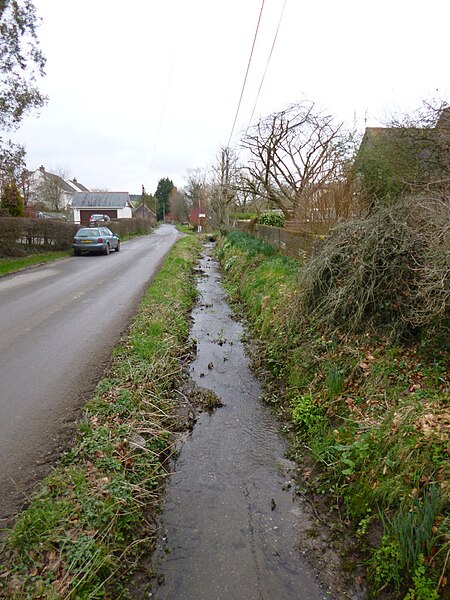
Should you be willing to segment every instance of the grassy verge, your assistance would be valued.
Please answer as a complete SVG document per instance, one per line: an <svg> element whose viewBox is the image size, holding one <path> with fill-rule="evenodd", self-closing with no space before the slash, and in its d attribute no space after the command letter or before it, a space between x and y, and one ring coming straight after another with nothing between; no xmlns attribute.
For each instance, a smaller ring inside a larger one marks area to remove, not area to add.
<svg viewBox="0 0 450 600"><path fill-rule="evenodd" d="M35 254L22 258L0 258L0 275L4 275L21 270L21 269L44 263L53 261L57 259L66 257L71 255L73 252L65 251L52 252L39 254Z"/></svg>
<svg viewBox="0 0 450 600"><path fill-rule="evenodd" d="M179 427L174 390L182 374L182 357L186 354L190 311L196 295L192 272L199 252L200 239L190 235L177 243L152 284L122 345L115 350L108 373L100 382L79 423L76 444L62 458L58 467L43 481L40 493L32 500L28 509L19 516L2 549L5 559L0 572L0 597L5 598L119 598L121 580L132 573L142 552L152 544L154 527L153 516L167 472L167 462L173 451L173 431Z"/></svg>
<svg viewBox="0 0 450 600"><path fill-rule="evenodd" d="M190 225L185 225L177 224L177 229L181 232L187 235L193 235L197 233L195 229L195 228Z"/></svg>
<svg viewBox="0 0 450 600"><path fill-rule="evenodd" d="M267 379L267 400L291 426L293 433L292 455L302 467L303 474L298 489L327 497L330 510L354 529L367 558L367 572L372 596L413 600L449 599L450 509L450 410L448 368L448 349L439 341L390 342L380 334L328 334L318 322L299 312L296 296L303 268L299 263L277 255L272 248L235 230L221 242L218 254L227 276L230 296L240 302L256 340L257 360Z"/></svg>

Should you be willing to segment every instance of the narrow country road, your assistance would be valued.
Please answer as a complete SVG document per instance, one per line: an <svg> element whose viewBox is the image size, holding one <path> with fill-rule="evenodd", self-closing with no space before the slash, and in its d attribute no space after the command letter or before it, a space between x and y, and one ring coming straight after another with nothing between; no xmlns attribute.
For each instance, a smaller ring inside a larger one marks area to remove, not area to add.
<svg viewBox="0 0 450 600"><path fill-rule="evenodd" d="M0 525L21 506L35 483L48 471L55 457L66 445L81 407L85 403L109 359L111 350L129 324L139 301L172 245L180 235L174 226L163 225L150 235L133 239L123 244L120 252L105 256L90 256L72 257L0 279Z"/></svg>

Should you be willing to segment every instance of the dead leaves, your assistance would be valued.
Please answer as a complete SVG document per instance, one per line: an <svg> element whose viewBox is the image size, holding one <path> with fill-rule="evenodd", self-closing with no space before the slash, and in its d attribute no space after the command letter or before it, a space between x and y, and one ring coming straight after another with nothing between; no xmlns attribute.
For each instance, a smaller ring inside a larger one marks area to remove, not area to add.
<svg viewBox="0 0 450 600"><path fill-rule="evenodd" d="M442 410L437 409L436 412L428 412L422 415L415 421L414 426L415 431L419 432L426 438L436 437L438 439L442 442L448 441L450 437L450 410ZM447 446L447 453L450 449L450 441Z"/></svg>

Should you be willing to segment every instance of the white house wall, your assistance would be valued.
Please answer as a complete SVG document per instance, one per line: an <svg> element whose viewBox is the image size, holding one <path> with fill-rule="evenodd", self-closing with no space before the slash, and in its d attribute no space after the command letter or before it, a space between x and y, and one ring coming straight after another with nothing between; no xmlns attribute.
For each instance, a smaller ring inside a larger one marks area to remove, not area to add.
<svg viewBox="0 0 450 600"><path fill-rule="evenodd" d="M118 208L112 207L108 207L109 210L117 210L117 219L121 219L132 218L132 211L131 207L126 207ZM87 210L84 208L73 208L73 220L75 224L81 224L81 210ZM103 214L103 211L106 210L106 207L101 207L97 208L93 207L89 207L89 210L95 210L99 214Z"/></svg>

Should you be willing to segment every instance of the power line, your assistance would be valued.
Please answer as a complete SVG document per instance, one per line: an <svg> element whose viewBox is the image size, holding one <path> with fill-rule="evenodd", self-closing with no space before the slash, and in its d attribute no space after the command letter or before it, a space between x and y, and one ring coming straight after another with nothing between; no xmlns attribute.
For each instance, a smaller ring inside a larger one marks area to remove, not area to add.
<svg viewBox="0 0 450 600"><path fill-rule="evenodd" d="M262 14L265 2L265 0L262 0L262 3L260 11L256 29L250 54L247 66L247 68L237 108L235 115L233 124L229 138L227 146L229 146L233 135L239 112L245 88L249 71L257 37L259 29Z"/></svg>
<svg viewBox="0 0 450 600"><path fill-rule="evenodd" d="M278 24L274 37L270 52L268 57L263 75L259 87L254 105L249 122L249 127L251 123L256 109L256 108L264 81L273 52L277 39L279 30L281 25L287 1L288 0L284 0L283 7L280 16Z"/></svg>
<svg viewBox="0 0 450 600"><path fill-rule="evenodd" d="M158 123L154 144L149 166L149 171L152 170L157 150L159 143L161 131L167 105L169 92L171 85L173 66L176 49L175 47L170 60L168 76L165 89L164 96Z"/></svg>

